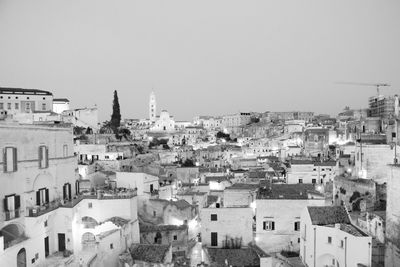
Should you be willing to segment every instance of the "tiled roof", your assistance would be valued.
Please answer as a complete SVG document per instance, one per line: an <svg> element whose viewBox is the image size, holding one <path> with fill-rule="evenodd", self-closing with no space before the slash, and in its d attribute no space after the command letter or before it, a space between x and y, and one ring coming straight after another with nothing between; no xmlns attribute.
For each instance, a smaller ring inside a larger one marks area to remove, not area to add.
<svg viewBox="0 0 400 267"><path fill-rule="evenodd" d="M267 185L259 189L259 193L258 194L257 199L308 199L308 192L314 192L314 185L310 184L270 184L269 186Z"/></svg>
<svg viewBox="0 0 400 267"><path fill-rule="evenodd" d="M207 206L208 206L216 202L217 202L218 198L218 196L214 195L208 195L207 198Z"/></svg>
<svg viewBox="0 0 400 267"><path fill-rule="evenodd" d="M206 176L205 178L205 182L208 183L211 181L216 181L218 182L230 180L229 179L227 176Z"/></svg>
<svg viewBox="0 0 400 267"><path fill-rule="evenodd" d="M347 212L346 211L344 207L340 206L324 206L320 207L314 206L311 206L307 207L313 225L327 225L339 223L349 224L351 223Z"/></svg>
<svg viewBox="0 0 400 267"><path fill-rule="evenodd" d="M240 189L247 190L254 190L258 188L260 186L257 184L248 184L240 183L236 183L231 186L224 189L227 190L242 190Z"/></svg>
<svg viewBox="0 0 400 267"><path fill-rule="evenodd" d="M129 220L119 217L115 216L116 217L112 217L106 220L105 221L105 222L109 221L120 227L127 224L128 222L129 224Z"/></svg>
<svg viewBox="0 0 400 267"><path fill-rule="evenodd" d="M189 227L186 225L148 225L140 224L140 232L150 232L165 231L184 230L185 230Z"/></svg>
<svg viewBox="0 0 400 267"><path fill-rule="evenodd" d="M236 249L227 249L209 248L207 249L210 260L211 266L219 267L226 266L226 261L228 262L228 266L260 266L260 258L255 251L250 248Z"/></svg>
<svg viewBox="0 0 400 267"><path fill-rule="evenodd" d="M330 160L332 161L319 162L315 162L314 165L317 166L336 166L336 161Z"/></svg>
<svg viewBox="0 0 400 267"><path fill-rule="evenodd" d="M170 246L169 245L149 244L132 244L130 249L131 255L133 260L137 260L146 262L151 263L163 263L166 255L169 250Z"/></svg>
<svg viewBox="0 0 400 267"><path fill-rule="evenodd" d="M355 236L359 237L368 236L367 234L363 232L359 229L354 226L355 225L349 224L342 224L342 222L339 226L339 228L340 230L352 235ZM327 225L325 226L330 227L332 228L337 226L334 224L330 224L332 225Z"/></svg>
<svg viewBox="0 0 400 267"><path fill-rule="evenodd" d="M249 173L249 178L254 179L266 178L266 175L267 171L252 171L250 172Z"/></svg>

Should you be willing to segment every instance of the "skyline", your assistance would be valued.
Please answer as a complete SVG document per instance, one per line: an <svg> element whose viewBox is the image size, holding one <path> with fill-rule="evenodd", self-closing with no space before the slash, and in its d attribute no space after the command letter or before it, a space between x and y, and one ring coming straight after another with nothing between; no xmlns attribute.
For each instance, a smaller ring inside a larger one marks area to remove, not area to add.
<svg viewBox="0 0 400 267"><path fill-rule="evenodd" d="M237 1L203 1L199 3L187 3L183 1L119 1L111 4L106 1L20 1L0 0L0 87L36 88L51 91L57 99L67 97L75 108L98 104L101 122L111 117L113 90L119 91L122 118L148 118L149 93L154 90L157 98L158 110L166 109L178 120L188 120L197 115L221 115L244 111L310 111L335 115L346 106L356 109L367 107L368 97L376 94L376 88L335 84L339 82L389 83L393 86L381 90L382 94L393 95L399 92L400 78L397 71L400 67L400 19L396 13L400 5L396 0L379 3L372 1L338 1L326 3L307 1L308 5L294 1L256 1L250 4Z"/></svg>

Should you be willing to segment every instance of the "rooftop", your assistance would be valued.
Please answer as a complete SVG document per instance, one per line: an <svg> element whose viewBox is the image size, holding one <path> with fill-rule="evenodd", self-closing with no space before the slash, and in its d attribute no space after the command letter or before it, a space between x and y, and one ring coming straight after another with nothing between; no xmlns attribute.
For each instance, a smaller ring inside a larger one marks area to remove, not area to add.
<svg viewBox="0 0 400 267"><path fill-rule="evenodd" d="M231 186L224 189L226 190L255 190L259 187L258 184L248 184L240 183L236 183Z"/></svg>
<svg viewBox="0 0 400 267"><path fill-rule="evenodd" d="M140 232L149 232L166 231L183 230L187 230L189 226L185 225L148 225L140 224Z"/></svg>
<svg viewBox="0 0 400 267"><path fill-rule="evenodd" d="M217 266L215 267L223 266L227 266L226 261L228 262L228 266L260 266L260 256L256 252L256 251L251 248L233 249L227 249L209 248L207 249L210 260L211 266Z"/></svg>
<svg viewBox="0 0 400 267"><path fill-rule="evenodd" d="M340 206L324 206L320 207L314 206L310 206L308 207L307 208L313 225L327 225L339 223L350 224L350 221L349 216L344 207Z"/></svg>
<svg viewBox="0 0 400 267"><path fill-rule="evenodd" d="M163 263L166 255L169 250L170 246L169 245L149 244L132 244L130 249L131 255L133 260L137 260L152 263Z"/></svg>
<svg viewBox="0 0 400 267"><path fill-rule="evenodd" d="M66 98L55 98L54 97L53 102L71 102Z"/></svg>
<svg viewBox="0 0 400 267"><path fill-rule="evenodd" d="M308 193L315 192L314 185L310 184L270 184L260 189L257 196L257 199L309 199Z"/></svg>
<svg viewBox="0 0 400 267"><path fill-rule="evenodd" d="M7 94L32 95L52 95L52 93L51 92L37 89L32 89L14 88L4 87L0 87L0 94Z"/></svg>
<svg viewBox="0 0 400 267"><path fill-rule="evenodd" d="M340 230L345 232L354 236L360 237L369 236L363 232L359 229L353 225L351 224L343 224L341 223L339 227ZM332 225L325 225L328 227L336 227L335 224L330 224Z"/></svg>

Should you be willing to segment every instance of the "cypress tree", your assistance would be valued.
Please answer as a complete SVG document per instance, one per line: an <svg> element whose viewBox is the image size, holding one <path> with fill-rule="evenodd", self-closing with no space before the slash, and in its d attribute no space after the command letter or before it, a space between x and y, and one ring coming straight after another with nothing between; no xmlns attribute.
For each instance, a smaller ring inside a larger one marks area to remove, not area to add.
<svg viewBox="0 0 400 267"><path fill-rule="evenodd" d="M111 117L110 126L113 130L115 134L117 134L121 119L120 108L117 91L115 89L114 93L113 106L113 111Z"/></svg>

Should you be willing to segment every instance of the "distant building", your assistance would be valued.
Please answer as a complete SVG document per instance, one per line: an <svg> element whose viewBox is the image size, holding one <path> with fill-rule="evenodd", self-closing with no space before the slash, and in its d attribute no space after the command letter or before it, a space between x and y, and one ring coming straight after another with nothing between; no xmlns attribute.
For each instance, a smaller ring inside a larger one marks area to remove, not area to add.
<svg viewBox="0 0 400 267"><path fill-rule="evenodd" d="M127 267L144 266L149 266L168 267L173 266L172 259L172 248L170 245L152 244L132 244L128 252L122 253L119 257L120 264Z"/></svg>
<svg viewBox="0 0 400 267"><path fill-rule="evenodd" d="M171 132L175 131L175 122L173 116L169 116L171 115L166 110L162 110L164 111L161 111L160 115L155 118L155 120L154 124L150 129L150 131L157 132Z"/></svg>
<svg viewBox="0 0 400 267"><path fill-rule="evenodd" d="M81 108L77 109L65 110L61 113L62 120L67 123L71 123L75 126L86 128L90 128L94 131L92 132L96 132L100 129L98 115L98 110L97 106L92 108Z"/></svg>
<svg viewBox="0 0 400 267"><path fill-rule="evenodd" d="M53 101L53 112L58 113L56 114L61 114L62 112L66 110L70 110L70 101L68 99L64 98L54 98Z"/></svg>
<svg viewBox="0 0 400 267"><path fill-rule="evenodd" d="M381 95L377 96L373 96L369 98L369 102L368 117L378 117L384 119L388 119L395 115L394 114L396 105L397 105L397 108L399 104L398 101L395 96L388 96Z"/></svg>
<svg viewBox="0 0 400 267"><path fill-rule="evenodd" d="M53 107L53 96L51 92L42 90L34 89L10 88L0 87L0 110L6 110L9 115L13 115L23 113L47 112L51 112Z"/></svg>
<svg viewBox="0 0 400 267"><path fill-rule="evenodd" d="M333 207L335 206L321 207L310 206L303 209L301 216L301 222L300 257L303 263L307 266L313 267L322 266L371 266L372 248L372 238L353 225L351 224L349 216L344 207Z"/></svg>
<svg viewBox="0 0 400 267"><path fill-rule="evenodd" d="M151 122L155 122L156 121L157 107L156 98L154 93L153 91L150 95L149 106L149 119Z"/></svg>
<svg viewBox="0 0 400 267"><path fill-rule="evenodd" d="M251 122L251 113L247 112L240 112L240 113L229 115L227 115L223 116L222 120L222 124L224 128L236 127L245 125Z"/></svg>

